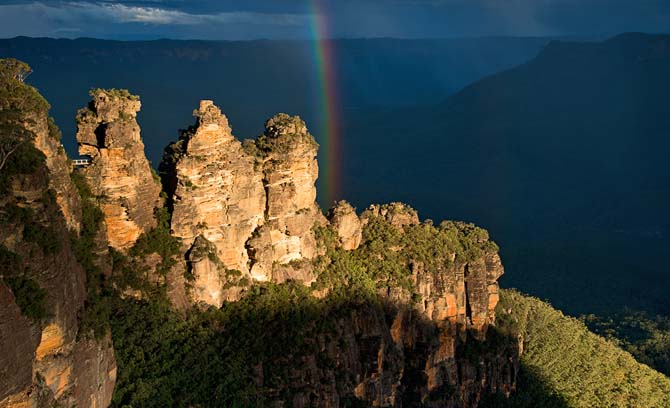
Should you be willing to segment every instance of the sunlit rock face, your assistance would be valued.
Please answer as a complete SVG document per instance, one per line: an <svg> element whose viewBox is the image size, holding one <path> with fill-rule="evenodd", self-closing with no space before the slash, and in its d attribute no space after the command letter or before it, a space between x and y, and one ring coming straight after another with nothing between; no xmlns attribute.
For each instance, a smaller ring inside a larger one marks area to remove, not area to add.
<svg viewBox="0 0 670 408"><path fill-rule="evenodd" d="M353 207L347 201L340 201L329 211L327 216L328 220L337 233L342 248L346 250L354 250L360 245L362 238L362 224Z"/></svg>
<svg viewBox="0 0 670 408"><path fill-rule="evenodd" d="M154 209L161 206L160 191L160 183L154 174L144 152L144 145L140 137L140 129L135 117L141 106L139 99L126 91L112 90L95 90L91 92L93 99L86 108L79 110L77 118L78 127L77 138L80 155L90 158L90 165L80 170L85 175L94 195L98 197L100 207L103 213L107 240L113 248L123 251L131 247L140 235L155 226Z"/></svg>
<svg viewBox="0 0 670 408"><path fill-rule="evenodd" d="M35 133L34 146L45 155L46 160L46 164L49 170L49 187L55 193L57 202L64 217L68 229L76 231L80 231L81 207L80 198L75 186L70 177L70 168L67 155L59 139L60 134L52 120L44 115L34 115L34 118L25 126Z"/></svg>
<svg viewBox="0 0 670 408"><path fill-rule="evenodd" d="M97 340L81 329L80 317L84 311L87 296L86 273L78 261L71 243L71 237L77 235L82 224L80 197L70 178L70 168L61 143L48 132L47 116L43 115L32 119L30 127L35 134L34 146L45 155L45 163L32 173L16 176L0 200L0 211L4 214L19 209L31 215L27 218L3 219L0 231L0 244L5 254L12 253L15 261L0 266L0 274L7 278L18 274L40 288L40 292L30 291L33 302L39 297L43 299L40 303L44 309L44 318L26 317L19 307L21 302L11 288L0 278L0 407L96 406L105 407L110 404L116 377L116 365L113 348L109 334Z"/></svg>
<svg viewBox="0 0 670 408"><path fill-rule="evenodd" d="M190 248L200 234L216 247L218 257L226 268L248 272L249 259L245 245L254 230L263 223L266 203L262 176L255 168L254 157L245 153L240 142L233 136L227 119L211 101L202 101L199 108L194 113L197 119L196 124L184 132L179 141L169 146L162 166L167 166L167 160L172 160L170 172L175 182L172 186L172 230L174 235L182 239L185 248Z"/></svg>
<svg viewBox="0 0 670 408"><path fill-rule="evenodd" d="M243 144L233 136L228 120L212 102L204 100L194 112L196 123L181 134L180 139L167 147L160 169L167 191L172 211L172 234L182 240L185 255L192 250L197 237L201 236L214 246L218 265L205 260L190 261L196 280L206 278L192 293L194 300L216 305L224 298L237 297L219 285L230 286L230 276L238 276L242 279L261 281L283 281L287 279L314 280L310 269L306 263L298 265L299 261L313 258L317 249L312 228L315 222L323 218L315 201L316 196L315 181L319 174L316 160L317 146L301 119L280 114L266 122L266 132L255 141L247 141Z"/></svg>
<svg viewBox="0 0 670 408"><path fill-rule="evenodd" d="M256 236L249 243L250 250L254 255L255 261L252 266L251 273L255 280L262 281L269 280L281 282L287 279L294 279L309 282L314 279L309 264L299 264L299 260L308 260L316 257L316 242L312 228L316 222L323 222L323 217L316 203L316 192L315 183L318 176L318 164L316 158L318 146L300 118L279 114L265 122L265 133L255 140L254 151L262 171L267 200L266 217L267 222L259 230ZM294 268L282 268L281 273L273 270L274 263L281 265L292 264Z"/></svg>

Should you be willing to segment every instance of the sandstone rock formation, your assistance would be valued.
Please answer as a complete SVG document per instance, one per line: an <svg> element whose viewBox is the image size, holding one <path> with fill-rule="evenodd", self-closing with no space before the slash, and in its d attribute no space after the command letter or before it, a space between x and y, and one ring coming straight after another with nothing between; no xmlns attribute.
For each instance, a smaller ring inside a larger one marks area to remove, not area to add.
<svg viewBox="0 0 670 408"><path fill-rule="evenodd" d="M175 236L181 238L185 248L191 248L196 238L201 235L216 247L218 256L225 268L248 272L249 257L244 245L255 229L264 222L265 194L261 174L255 170L254 157L245 154L241 144L232 134L226 118L211 101L202 101L199 108L194 113L197 118L197 124L181 134L180 140L168 147L161 169L162 175L172 179L169 189L172 201L172 231Z"/></svg>
<svg viewBox="0 0 670 408"><path fill-rule="evenodd" d="M66 406L108 406L117 373L111 339L86 340L80 331L78 316L82 313L87 295L85 271L77 260L70 243L70 229L76 231L81 222L81 212L77 210L79 199L69 177L69 168L62 163L60 154L48 155L63 148L56 140L45 140L38 132L34 145L46 152L46 162L33 173L16 175L0 201L1 220L0 243L5 261L0 267L0 274L5 282L32 282L39 290L21 294L22 299L16 299L16 294L0 281L0 358L3 369L0 382L0 407L31 406L51 406L56 403ZM21 315L18 306L27 302L38 302L43 295L44 318L27 318Z"/></svg>
<svg viewBox="0 0 670 408"><path fill-rule="evenodd" d="M327 216L328 220L336 231L340 241L341 247L346 250L354 250L360 245L362 238L362 224L353 207L347 201L339 201L329 212Z"/></svg>
<svg viewBox="0 0 670 408"><path fill-rule="evenodd" d="M60 132L54 124L52 119L48 118L44 115L34 115L34 119L26 125L35 135L34 143L36 148L40 150L46 157L46 164L50 172L49 183L49 188L55 192L57 202L64 217L68 228L77 232L80 230L81 206L79 194L69 176L70 168L67 155L60 141Z"/></svg>
<svg viewBox="0 0 670 408"><path fill-rule="evenodd" d="M338 321L336 334L330 333L319 337L320 351L324 356L312 355L292 364L303 364L309 374L293 378L295 390L317 388L318 406L342 406L343 399L355 397L369 406L476 406L484 395L498 392L509 395L514 389L518 368L519 348L514 339L498 344L485 343L489 328L495 321L495 310L498 300L498 279L504 272L496 246L489 241L486 232L466 223L444 222L438 228L429 223L420 223L417 212L405 204L372 205L362 213L359 221L350 205L341 201L329 213L330 227L337 237L341 248L351 250L349 238L355 236L365 259L372 259L372 264L394 260L379 271L384 275L385 271L407 265L410 285L400 283L392 276L379 276L375 284L386 303L383 311L369 306L355 305L350 314ZM361 235L380 233L387 226L396 232L387 231L373 246L359 237L361 224L373 229ZM306 394L296 391L294 406L309 406L311 402ZM340 371L352 374L346 386L332 380ZM309 359L316 360L331 359L336 369L326 369ZM479 351L476 355L463 351L475 346ZM457 241L468 242L464 248Z"/></svg>
<svg viewBox="0 0 670 408"><path fill-rule="evenodd" d="M415 225L420 223L418 214L414 209L403 203L395 202L389 204L379 205L375 204L371 205L362 213L360 218L363 226L367 224L368 220L372 217L378 216L385 219L398 229L408 225Z"/></svg>
<svg viewBox="0 0 670 408"><path fill-rule="evenodd" d="M172 208L172 229L174 236L182 239L185 254L192 250L199 235L215 247L215 255L221 262L219 267L206 258L189 260L191 271L196 280L195 300L219 306L224 299L235 298L234 292L223 290L231 275L252 278L257 281L296 279L308 281L313 278L308 269L299 266L299 260L314 258L316 249L312 225L322 217L315 202L316 194L314 184L318 175L316 156L317 146L302 120L279 114L267 122L266 131L256 142L246 142L244 146L234 137L226 118L211 101L202 101L194 114L197 119L196 124L183 132L179 140L167 147L160 169Z"/></svg>
<svg viewBox="0 0 670 408"><path fill-rule="evenodd" d="M305 123L299 117L291 117L285 114L279 114L267 121L265 133L256 140L254 151L258 157L262 167L267 198L266 217L267 223L257 231L257 235L249 243L250 250L254 255L255 261L252 265L251 272L255 280L260 281L271 280L279 283L287 279L297 279L308 283L314 279L307 264L300 265L299 261L313 259L316 255L316 242L312 228L316 222L323 222L323 217L316 203L316 192L315 183L318 176L318 165L316 158L318 146L307 130ZM285 268L281 274L274 274L273 263L284 265L291 263L297 268Z"/></svg>
<svg viewBox="0 0 670 408"><path fill-rule="evenodd" d="M144 153L144 146L140 137L140 129L136 120L136 115L140 108L140 100L126 91L116 90L94 90L90 92L93 98L88 107L80 110L77 117L78 127L77 138L80 156L90 157L91 164L82 170L94 194L99 197L99 203L104 215L107 238L109 245L118 250L125 250L132 246L140 235L155 226L154 209L161 206L160 193L161 189L159 181L154 177L149 163Z"/></svg>

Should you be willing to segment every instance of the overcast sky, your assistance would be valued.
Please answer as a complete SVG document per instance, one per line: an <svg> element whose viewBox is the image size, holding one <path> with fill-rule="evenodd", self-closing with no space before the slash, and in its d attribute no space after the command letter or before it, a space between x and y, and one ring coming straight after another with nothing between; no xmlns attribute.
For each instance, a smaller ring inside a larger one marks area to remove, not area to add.
<svg viewBox="0 0 670 408"><path fill-rule="evenodd" d="M504 35L525 36L560 35L608 35L629 31L670 32L670 0L320 0L320 6L331 25L330 37L450 37ZM309 38L315 0L176 0L122 1L0 0L0 38L19 36L88 37L123 39L180 38L219 39Z"/></svg>

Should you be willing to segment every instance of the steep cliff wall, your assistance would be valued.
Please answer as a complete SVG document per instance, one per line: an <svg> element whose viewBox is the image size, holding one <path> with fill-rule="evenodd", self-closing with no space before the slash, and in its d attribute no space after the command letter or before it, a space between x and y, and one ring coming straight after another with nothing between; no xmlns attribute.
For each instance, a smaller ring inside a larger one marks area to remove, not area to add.
<svg viewBox="0 0 670 408"><path fill-rule="evenodd" d="M237 344L238 381L259 401L300 407L362 404L368 406L476 406L485 394L508 394L515 389L519 347L515 339L489 343L502 267L496 248L484 231L469 224L446 222L438 226L420 222L417 212L403 204L372 205L359 216L347 202L340 202L324 217L316 203L317 145L301 119L280 113L266 122L264 133L255 140L241 143L234 137L226 118L211 101L203 101L194 113L198 121L167 148L161 170L169 213L153 211L161 206L160 189L145 158L135 116L140 102L125 92L95 90L91 104L78 115L80 154L90 157L91 164L78 172L92 187L83 202L70 178L67 160L57 140L50 136L46 117L29 123L35 134L36 166L2 180L1 218L0 343L0 407L60 405L102 407L110 404L116 378L115 352L108 334L94 338L82 324L82 317L104 284L90 285L90 278L110 281L104 286L115 303L149 302L163 290L184 309L186 299L238 311L228 315L202 310L193 312L213 315L184 324L208 323L206 328L164 335L208 335L208 341ZM265 290L300 293L297 299L262 298ZM103 227L96 233L89 225L98 205ZM184 389L173 389L177 401L185 401ZM123 289L128 282L139 282L142 290ZM136 355L124 349L119 352L125 360ZM113 341L126 345L128 332ZM121 383L124 394L135 386ZM168 348L170 353L195 352ZM133 377L127 372L121 378L129 382ZM121 251L107 253L107 245ZM76 246L84 236L87 246ZM99 315L104 329L107 317ZM120 367L134 367L124 360Z"/></svg>
<svg viewBox="0 0 670 408"><path fill-rule="evenodd" d="M124 371L117 395L119 404L148 404L169 405L177 401L185 405L226 406L235 403L245 406L293 406L298 407L383 406L474 407L491 394L509 395L515 388L518 369L519 346L517 338L498 338L492 325L497 297L497 277L503 272L495 245L489 241L485 231L468 224L446 222L438 226L419 222L417 213L403 204L375 206L366 211L358 248L344 250L336 226L322 225L315 228L318 256L310 262L317 280L309 287L300 282L257 282L235 302L224 302L221 308L192 311L186 321L167 308L150 302L123 301L115 325L115 338ZM211 268L217 261L209 257L213 244L198 236L194 244L194 258ZM141 380L149 392L138 394L134 385ZM156 350L155 355L136 355L138 349ZM176 371L162 362L170 361L184 368ZM339 208L351 208L341 202ZM347 216L360 217L347 211Z"/></svg>
<svg viewBox="0 0 670 408"><path fill-rule="evenodd" d="M291 278L307 281L314 280L309 268L293 268L286 266L293 261L308 260L315 256L316 247L312 228L314 222L323 218L315 203L316 193L314 184L318 174L316 159L317 146L302 120L279 114L266 123L266 131L258 140L245 142L244 147L233 135L227 119L211 101L202 101L194 114L197 119L196 124L183 132L179 140L167 147L161 167L161 171L172 209L172 231L175 236L182 239L184 252L194 279L194 300L218 306L225 300L231 300L239 297L239 281L281 281ZM214 246L210 256L201 256L206 241Z"/></svg>
<svg viewBox="0 0 670 408"><path fill-rule="evenodd" d="M54 401L69 406L106 406L111 401L116 369L113 350L109 337L98 340L81 340L87 336L81 332L78 317L82 314L87 294L85 272L77 260L70 244L70 234L55 195L50 188L52 171L44 164L35 173L14 176L9 190L0 203L2 218L0 237L3 264L0 268L3 281L1 309L8 314L0 317L2 332L0 346L7 371L3 375L3 385L0 389L0 407L11 407L26 403L48 406ZM17 315L18 308L31 319Z"/></svg>
<svg viewBox="0 0 670 408"><path fill-rule="evenodd" d="M77 117L78 128L77 137L80 155L90 158L90 165L82 169L94 194L99 200L99 204L103 212L108 244L118 250L125 250L131 247L140 235L155 226L154 209L161 206L160 197L160 184L153 172L145 155L139 127L136 120L136 115L140 108L139 98L121 90L98 90L91 91L92 100L87 107L80 110Z"/></svg>
<svg viewBox="0 0 670 408"><path fill-rule="evenodd" d="M331 225L320 233L323 245L331 247L320 261L328 265L318 268L317 293L338 292L341 284L373 288L385 305L383 310L368 306L357 308L347 317L337 320L338 333L323 337L338 339L338 342L325 340L320 353L325 353L337 368L325 371L314 368L322 384L329 384L328 379L340 371L352 374L348 387L356 398L374 406L410 406L421 403L425 406L476 406L484 396L497 392L509 395L515 388L519 351L516 339L484 343L491 334L489 329L495 320L495 308L498 302L498 279L504 272L495 244L489 241L486 232L470 224L446 222L435 228L431 223L420 223L416 211L400 203L372 206L362 213L358 222L352 218L355 214L347 203L341 201L330 213ZM346 394L326 387L320 395L319 406L338 406ZM298 406L309 406L309 397L302 394ZM296 381L320 382L307 374ZM343 347L342 340L352 343ZM361 244L353 248L356 241Z"/></svg>
<svg viewBox="0 0 670 408"><path fill-rule="evenodd" d="M0 407L49 406L56 404L67 406L106 406L110 403L116 368L113 349L109 338L84 340L87 334L82 332L79 318L84 310L87 297L86 274L76 257L70 239L76 240L82 226L82 209L79 194L70 177L70 168L59 138L60 134L48 117L48 105L35 89L3 72L0 115L3 143L20 141L19 147L0 170L0 364Z"/></svg>

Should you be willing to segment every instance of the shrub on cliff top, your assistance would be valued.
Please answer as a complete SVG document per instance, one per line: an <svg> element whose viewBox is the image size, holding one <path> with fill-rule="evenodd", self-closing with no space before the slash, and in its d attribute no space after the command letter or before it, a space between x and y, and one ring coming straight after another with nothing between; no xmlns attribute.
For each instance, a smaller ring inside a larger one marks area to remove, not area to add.
<svg viewBox="0 0 670 408"><path fill-rule="evenodd" d="M411 294L415 292L411 278L411 263L421 263L427 271L438 273L453 262L465 263L480 258L485 254L497 252L497 245L490 240L486 231L471 224L456 222L443 222L438 228L429 223L423 223L401 227L395 226L383 216L369 216L363 230L363 239L359 248L353 251L345 251L336 247L337 237L336 232L329 227L314 226L318 246L326 254L315 261L315 268L319 274L315 289L329 288L335 290L342 286L353 286L373 292L379 287L401 287Z"/></svg>
<svg viewBox="0 0 670 408"><path fill-rule="evenodd" d="M127 99L131 100L136 101L140 100L140 96L132 94L129 90L125 89L109 88L111 89L94 88L89 91L89 95L94 98L99 94L103 94L111 98L116 98Z"/></svg>
<svg viewBox="0 0 670 408"><path fill-rule="evenodd" d="M30 67L25 63L12 59L0 59L0 135L0 191L6 191L11 176L19 174L30 174L43 164L45 159L43 154L32 145L35 134L26 126L32 124L39 115L46 115L49 109L49 105L36 89L24 83L25 76L31 72Z"/></svg>

